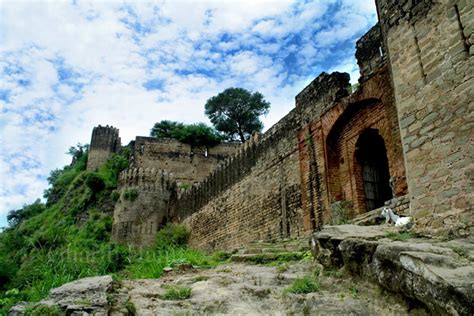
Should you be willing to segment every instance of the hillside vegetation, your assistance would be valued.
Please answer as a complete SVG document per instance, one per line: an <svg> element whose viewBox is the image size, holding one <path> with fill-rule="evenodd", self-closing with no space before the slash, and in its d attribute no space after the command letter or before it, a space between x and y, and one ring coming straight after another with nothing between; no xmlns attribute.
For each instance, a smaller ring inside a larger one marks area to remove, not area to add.
<svg viewBox="0 0 474 316"><path fill-rule="evenodd" d="M208 266L215 264L213 259L185 246L188 235L184 228L169 226L159 232L156 245L148 249L136 250L111 242L112 216L114 204L121 197L117 189L118 174L128 166L128 154L126 150L113 156L105 165L96 172L86 172L87 150L76 156L73 164L62 169L52 171L48 180L52 186L45 192L46 203L42 203L39 199L34 203L9 213L8 219L10 224L0 235L0 315L6 314L10 307L18 301L37 301L45 297L50 289L79 278L98 275L111 274L118 278L154 278L159 277L164 267L185 262L195 265Z"/></svg>

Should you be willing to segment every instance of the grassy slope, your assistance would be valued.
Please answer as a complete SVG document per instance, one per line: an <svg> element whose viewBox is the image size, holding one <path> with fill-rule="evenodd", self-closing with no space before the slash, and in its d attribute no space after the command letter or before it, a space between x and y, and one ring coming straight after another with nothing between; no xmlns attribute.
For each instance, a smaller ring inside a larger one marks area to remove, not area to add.
<svg viewBox="0 0 474 316"><path fill-rule="evenodd" d="M37 301L45 297L50 289L79 278L98 275L112 274L118 277L141 278L150 278L159 277L163 267L185 262L197 265L214 265L215 260L198 252L182 246L187 233L182 230L167 229L160 233L160 242L155 247L134 252L129 247L115 244L110 241L112 219L109 214L118 195L116 190L118 173L127 166L127 160L124 156L116 155L96 173L85 172L87 155L85 155L72 166L65 167L54 181L49 193L48 203L45 205L39 202L26 206L21 210L27 217L0 234L0 314L5 314L14 303L21 300L30 301ZM77 218L88 218L78 224Z"/></svg>

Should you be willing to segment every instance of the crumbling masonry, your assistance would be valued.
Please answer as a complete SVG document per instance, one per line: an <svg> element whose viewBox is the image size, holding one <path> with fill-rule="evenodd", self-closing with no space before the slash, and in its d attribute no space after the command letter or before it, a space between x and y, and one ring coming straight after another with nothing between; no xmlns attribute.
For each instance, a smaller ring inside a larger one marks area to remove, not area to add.
<svg viewBox="0 0 474 316"><path fill-rule="evenodd" d="M191 245L206 250L237 247L254 240L268 240L303 236L327 223L334 223L389 204L398 211L415 217L417 229L432 234L469 235L474 227L472 210L474 170L473 153L473 62L474 22L472 1L425 0L413 1L376 0L380 22L357 42L356 58L360 67L360 87L350 94L349 76L344 73L321 74L296 96L296 107L263 135L256 135L244 145L224 144L208 149L195 149L176 141L139 137L129 145L132 150L131 167L120 175L121 198L115 206L113 236L116 241L140 245L152 243L159 227L170 221L183 223L191 229ZM97 127L93 132L88 170L94 170L117 150L118 130L110 127Z"/></svg>

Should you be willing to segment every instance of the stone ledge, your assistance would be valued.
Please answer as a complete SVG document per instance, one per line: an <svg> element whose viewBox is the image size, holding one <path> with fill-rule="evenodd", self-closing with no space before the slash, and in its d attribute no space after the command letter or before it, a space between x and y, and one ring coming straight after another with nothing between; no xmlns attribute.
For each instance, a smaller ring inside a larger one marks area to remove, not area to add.
<svg viewBox="0 0 474 316"><path fill-rule="evenodd" d="M393 241L386 237L387 232L393 233L397 231L394 227L371 226L341 225L325 227L322 231L313 234L311 238L312 251L316 259L326 267L344 267L349 273L363 277L378 284L387 290L398 293L420 302L434 313L457 315L474 315L474 238L462 239L446 242L427 239L410 239L406 241Z"/></svg>

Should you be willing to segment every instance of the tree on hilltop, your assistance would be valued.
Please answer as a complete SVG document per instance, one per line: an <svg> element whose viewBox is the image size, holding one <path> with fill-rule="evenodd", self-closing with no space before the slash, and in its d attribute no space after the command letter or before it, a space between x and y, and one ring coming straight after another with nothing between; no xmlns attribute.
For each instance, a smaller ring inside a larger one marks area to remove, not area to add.
<svg viewBox="0 0 474 316"><path fill-rule="evenodd" d="M205 105L205 113L210 119L216 129L224 134L228 140L234 140L238 139L243 143L255 132L261 132L264 124L260 121L259 116L268 114L270 103L264 100L264 96L258 92L252 93L244 88L228 88L217 95L208 99Z"/></svg>
<svg viewBox="0 0 474 316"><path fill-rule="evenodd" d="M184 143L186 143L194 147L212 147L217 145L222 141L223 137L214 129L204 123L189 124L185 124L178 122L166 120L161 121L156 123L151 130L150 135L159 138L172 138Z"/></svg>

